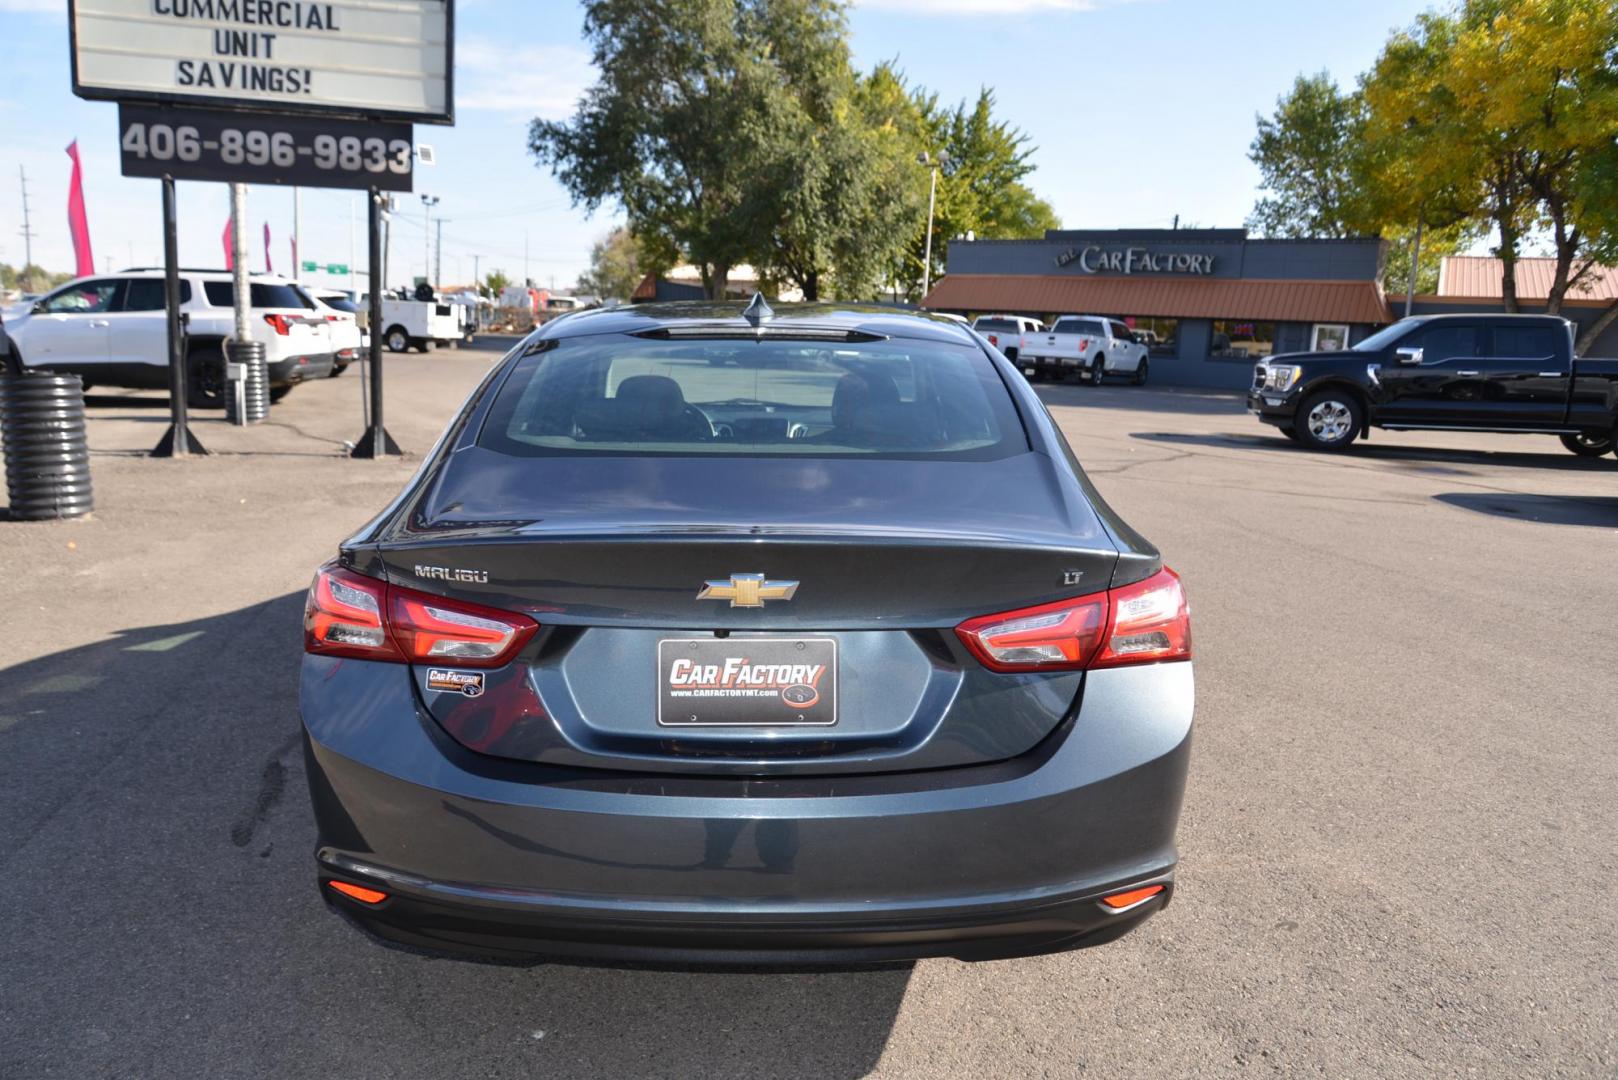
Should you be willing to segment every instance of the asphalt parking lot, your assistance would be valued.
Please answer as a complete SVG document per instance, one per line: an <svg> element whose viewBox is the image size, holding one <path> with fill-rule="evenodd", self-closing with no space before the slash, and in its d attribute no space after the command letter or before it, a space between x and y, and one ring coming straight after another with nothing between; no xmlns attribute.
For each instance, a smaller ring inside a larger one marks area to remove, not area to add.
<svg viewBox="0 0 1618 1080"><path fill-rule="evenodd" d="M97 511L88 522L0 524L0 986L0 1076L737 1077L1230 1075L1612 1077L1618 1068L1618 768L1612 721L1618 706L1618 459L1579 460L1546 437L1381 434L1348 457L1311 456L1249 419L1235 397L1123 387L1042 390L1100 490L1185 576L1195 611L1199 708L1176 903L1138 932L1101 950L973 966L945 960L871 971L727 973L475 964L380 948L325 911L313 884L313 833L297 739L296 686L302 594L314 566L399 489L415 463L346 461L341 449L361 432L359 382L353 374L295 390L260 428L196 424L215 457L180 463L145 459L167 416L158 395L96 396L90 415ZM421 454L497 353L465 350L389 360L388 428L406 449Z"/></svg>

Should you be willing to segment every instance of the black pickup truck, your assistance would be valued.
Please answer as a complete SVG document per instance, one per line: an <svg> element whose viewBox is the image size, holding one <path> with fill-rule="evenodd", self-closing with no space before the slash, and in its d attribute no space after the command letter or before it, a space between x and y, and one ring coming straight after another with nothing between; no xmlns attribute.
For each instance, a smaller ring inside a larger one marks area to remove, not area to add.
<svg viewBox="0 0 1618 1080"><path fill-rule="evenodd" d="M1344 451L1373 426L1391 430L1451 430L1558 435L1567 450L1595 458L1613 450L1618 417L1618 359L1575 359L1572 323L1546 315L1439 315L1407 318L1379 331L1347 350L1276 355L1257 363L1247 404L1251 412L1304 446L1317 450Z"/></svg>

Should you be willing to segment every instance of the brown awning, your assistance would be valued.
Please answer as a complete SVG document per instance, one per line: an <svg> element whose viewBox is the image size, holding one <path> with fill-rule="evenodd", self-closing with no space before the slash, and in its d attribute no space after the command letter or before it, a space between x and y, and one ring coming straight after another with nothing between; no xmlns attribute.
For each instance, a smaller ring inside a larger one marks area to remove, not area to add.
<svg viewBox="0 0 1618 1080"><path fill-rule="evenodd" d="M1294 281L1241 279L1050 275L981 275L956 273L943 278L922 303L927 308L950 311L1001 312L1037 315L1057 313L1366 324L1380 324L1392 321L1380 287L1373 281Z"/></svg>

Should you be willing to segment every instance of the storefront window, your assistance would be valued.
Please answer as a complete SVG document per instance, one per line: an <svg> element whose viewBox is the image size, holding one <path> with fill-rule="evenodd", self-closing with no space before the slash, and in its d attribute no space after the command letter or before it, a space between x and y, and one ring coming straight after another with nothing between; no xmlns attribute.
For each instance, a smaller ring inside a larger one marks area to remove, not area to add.
<svg viewBox="0 0 1618 1080"><path fill-rule="evenodd" d="M1142 337L1152 353L1162 355L1173 355L1175 351L1179 320L1172 318L1146 317L1127 317L1123 320L1138 335Z"/></svg>
<svg viewBox="0 0 1618 1080"><path fill-rule="evenodd" d="M1349 326L1341 324L1314 324L1312 328L1311 351L1338 351L1348 348Z"/></svg>
<svg viewBox="0 0 1618 1080"><path fill-rule="evenodd" d="M1237 320L1215 320L1213 326L1210 354L1214 356L1256 358L1269 356L1274 352L1275 326L1274 322L1264 322Z"/></svg>

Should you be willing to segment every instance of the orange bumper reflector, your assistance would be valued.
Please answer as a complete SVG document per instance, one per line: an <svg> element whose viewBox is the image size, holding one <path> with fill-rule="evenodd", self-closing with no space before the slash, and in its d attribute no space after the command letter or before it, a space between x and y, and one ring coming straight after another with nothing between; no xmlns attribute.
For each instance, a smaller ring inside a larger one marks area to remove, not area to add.
<svg viewBox="0 0 1618 1080"><path fill-rule="evenodd" d="M387 894L384 892L336 880L328 881L328 885L337 891L352 898L367 904L374 904L379 903L387 898Z"/></svg>
<svg viewBox="0 0 1618 1080"><path fill-rule="evenodd" d="M1108 896L1103 898L1103 903L1116 910L1130 907L1164 891L1165 886L1161 884L1155 884Z"/></svg>

